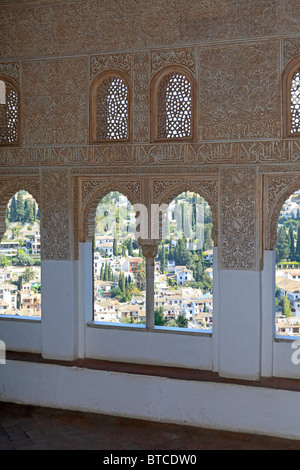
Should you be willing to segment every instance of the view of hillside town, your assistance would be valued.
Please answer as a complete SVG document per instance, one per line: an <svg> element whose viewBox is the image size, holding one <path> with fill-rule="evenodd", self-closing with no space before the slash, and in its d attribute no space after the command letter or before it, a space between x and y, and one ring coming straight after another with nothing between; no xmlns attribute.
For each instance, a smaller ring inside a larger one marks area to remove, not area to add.
<svg viewBox="0 0 300 470"><path fill-rule="evenodd" d="M212 329L212 279L213 275L212 262L212 217L210 209L204 199L193 193L182 193L170 204L168 211L165 215L163 236L155 263L154 283L155 287L155 325L170 327ZM145 324L146 318L145 305L146 301L145 284L146 286L145 261L135 235L135 212L126 197L117 192L108 194L99 204L95 220L96 224L94 255L94 320L103 322Z"/></svg>
<svg viewBox="0 0 300 470"><path fill-rule="evenodd" d="M276 282L275 313L275 331L277 335L294 336L300 335L300 191L296 191L283 205L278 222L278 240L276 250Z"/></svg>
<svg viewBox="0 0 300 470"><path fill-rule="evenodd" d="M41 266L40 227L40 219L38 205L32 196L25 191L20 191L9 201L6 212L6 231L1 241L0 246L0 314L16 315L23 316L35 316L39 317L41 314Z"/></svg>
<svg viewBox="0 0 300 470"><path fill-rule="evenodd" d="M169 206L164 218L163 235L155 262L154 284L155 288L155 325L170 327L212 330L213 299L212 215L208 203L197 194L186 192L175 198ZM136 222L134 209L125 196L117 192L111 192L99 203L95 218L94 261L94 320L99 322L145 324L146 284L145 260L136 238ZM0 314L34 317L41 317L41 260L39 207L33 197L25 191L20 191L9 201L6 212L6 231L0 243ZM296 191L283 205L278 222L278 240L276 251L275 331L277 335L300 336L300 191Z"/></svg>

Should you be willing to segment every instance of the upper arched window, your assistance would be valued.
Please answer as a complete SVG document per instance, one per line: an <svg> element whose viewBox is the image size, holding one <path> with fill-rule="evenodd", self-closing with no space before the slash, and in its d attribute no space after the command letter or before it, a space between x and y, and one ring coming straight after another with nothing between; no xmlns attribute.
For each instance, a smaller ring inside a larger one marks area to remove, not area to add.
<svg viewBox="0 0 300 470"><path fill-rule="evenodd" d="M285 136L300 136L300 56L298 56L289 63L286 68L283 75L283 81L284 91L283 95L284 99L285 119L284 118L285 126Z"/></svg>
<svg viewBox="0 0 300 470"><path fill-rule="evenodd" d="M169 67L159 72L153 77L152 84L152 141L163 140L193 140L195 137L195 126L196 118L195 111L196 107L195 104L195 85L194 80L190 72L181 67Z"/></svg>
<svg viewBox="0 0 300 470"><path fill-rule="evenodd" d="M20 107L20 100L18 87L9 79L0 77L0 145L17 144L19 143L20 131L19 129L20 125L19 113Z"/></svg>
<svg viewBox="0 0 300 470"><path fill-rule="evenodd" d="M129 141L131 129L130 120L131 114L130 105L131 101L129 81L127 76L121 72L111 71L99 75L93 82L91 87L90 120L91 131L90 134L91 142L124 141Z"/></svg>

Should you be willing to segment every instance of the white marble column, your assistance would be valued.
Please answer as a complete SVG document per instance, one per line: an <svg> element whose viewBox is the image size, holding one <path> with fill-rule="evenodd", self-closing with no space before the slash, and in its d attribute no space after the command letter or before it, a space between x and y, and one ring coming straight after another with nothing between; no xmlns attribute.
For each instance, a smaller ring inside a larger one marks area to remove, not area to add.
<svg viewBox="0 0 300 470"><path fill-rule="evenodd" d="M155 319L154 316L154 270L155 258L157 254L158 246L160 242L159 240L139 240L142 249L143 255L146 260L146 328L154 328Z"/></svg>

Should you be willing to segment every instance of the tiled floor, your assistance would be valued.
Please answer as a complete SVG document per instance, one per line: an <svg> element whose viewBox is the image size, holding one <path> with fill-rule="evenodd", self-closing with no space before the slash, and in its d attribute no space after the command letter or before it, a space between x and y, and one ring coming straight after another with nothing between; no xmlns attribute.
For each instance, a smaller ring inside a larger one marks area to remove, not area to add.
<svg viewBox="0 0 300 470"><path fill-rule="evenodd" d="M183 426L107 416L90 413L43 408L5 403L0 403L0 450L119 450L123 451L156 450L162 451L175 450L296 450L300 450L300 441L297 441L222 431L203 430L195 427Z"/></svg>

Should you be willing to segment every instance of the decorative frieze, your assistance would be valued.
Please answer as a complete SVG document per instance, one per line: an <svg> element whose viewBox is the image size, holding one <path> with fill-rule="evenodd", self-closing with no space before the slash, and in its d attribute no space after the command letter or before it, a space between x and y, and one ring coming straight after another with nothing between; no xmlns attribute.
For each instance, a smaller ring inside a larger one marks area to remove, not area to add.
<svg viewBox="0 0 300 470"><path fill-rule="evenodd" d="M283 140L228 142L218 142L139 144L78 145L66 146L24 147L0 147L0 167L13 167L20 166L24 167L55 166L108 167L118 166L122 172L121 168L131 167L133 172L136 168L144 166L150 168L158 166L168 166L172 167L201 165L273 164L300 163L300 139Z"/></svg>

